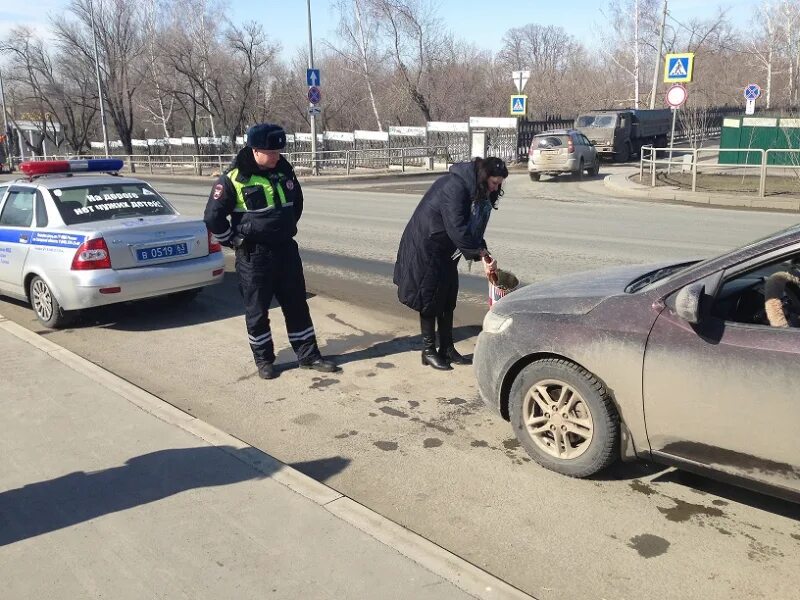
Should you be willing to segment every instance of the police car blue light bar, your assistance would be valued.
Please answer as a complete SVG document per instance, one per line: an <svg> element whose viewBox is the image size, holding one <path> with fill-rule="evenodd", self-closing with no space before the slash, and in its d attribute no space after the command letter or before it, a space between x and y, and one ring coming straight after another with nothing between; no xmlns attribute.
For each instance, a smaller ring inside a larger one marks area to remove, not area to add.
<svg viewBox="0 0 800 600"><path fill-rule="evenodd" d="M68 173L107 172L115 172L120 171L124 165L123 159L82 159L80 160L50 161L30 161L21 163L19 167L22 172L30 177L47 174Z"/></svg>

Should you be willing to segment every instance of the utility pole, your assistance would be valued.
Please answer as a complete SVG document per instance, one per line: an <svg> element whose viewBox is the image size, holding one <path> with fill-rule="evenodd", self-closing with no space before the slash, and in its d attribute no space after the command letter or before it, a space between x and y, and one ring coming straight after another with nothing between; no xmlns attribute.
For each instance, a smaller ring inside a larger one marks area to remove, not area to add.
<svg viewBox="0 0 800 600"><path fill-rule="evenodd" d="M105 155L107 158L109 155L109 145L107 131L103 96L101 84L99 62L99 58L97 41L93 5L92 0L89 3L94 49L94 53L96 72L96 78L98 91L102 130L103 136Z"/></svg>
<svg viewBox="0 0 800 600"><path fill-rule="evenodd" d="M664 0L663 5L662 22L661 20L659 39L657 54L654 68L654 72L651 92L649 108L654 110L658 81L659 73L661 65L661 59L664 35L665 25L668 7L668 0Z"/></svg>
<svg viewBox="0 0 800 600"><path fill-rule="evenodd" d="M5 153L6 160L8 161L9 171L13 171L13 158L10 153L10 146L9 139L10 131L8 125L7 114L5 102L3 77L2 76L2 71L0 71L0 102L2 105L4 131L3 129Z"/></svg>
<svg viewBox="0 0 800 600"><path fill-rule="evenodd" d="M316 115L312 113L310 114L311 136L312 168L313 175L319 175L319 171L318 164L316 160L317 156L317 138ZM313 70L314 66L313 51L312 32L311 9L311 0L307 0L308 26L309 54L308 68Z"/></svg>

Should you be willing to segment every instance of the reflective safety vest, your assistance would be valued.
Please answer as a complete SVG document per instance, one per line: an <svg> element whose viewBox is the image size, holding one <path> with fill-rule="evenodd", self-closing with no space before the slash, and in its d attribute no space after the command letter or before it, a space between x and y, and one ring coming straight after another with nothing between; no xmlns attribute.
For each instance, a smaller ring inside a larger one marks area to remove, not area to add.
<svg viewBox="0 0 800 600"><path fill-rule="evenodd" d="M286 201L285 193L282 185L280 181L276 182L275 188L273 188L272 182L266 177L259 175L251 175L249 179L245 182L239 182L237 178L239 171L237 167L226 173L236 192L236 206L233 212L262 212L284 207L293 207L293 203ZM245 203L243 188L260 185L263 189L266 200L266 207L256 211L249 211ZM280 206L276 206L274 189L277 189L279 198Z"/></svg>

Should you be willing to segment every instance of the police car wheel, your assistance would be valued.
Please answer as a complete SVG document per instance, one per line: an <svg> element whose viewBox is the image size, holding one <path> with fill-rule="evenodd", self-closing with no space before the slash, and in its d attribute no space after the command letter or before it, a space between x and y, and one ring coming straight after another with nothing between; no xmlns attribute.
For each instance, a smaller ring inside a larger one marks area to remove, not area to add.
<svg viewBox="0 0 800 600"><path fill-rule="evenodd" d="M44 280L37 276L33 278L30 285L29 292L30 303L40 322L47 327L52 328L58 328L66 324L68 320L67 314L63 310L49 287Z"/></svg>

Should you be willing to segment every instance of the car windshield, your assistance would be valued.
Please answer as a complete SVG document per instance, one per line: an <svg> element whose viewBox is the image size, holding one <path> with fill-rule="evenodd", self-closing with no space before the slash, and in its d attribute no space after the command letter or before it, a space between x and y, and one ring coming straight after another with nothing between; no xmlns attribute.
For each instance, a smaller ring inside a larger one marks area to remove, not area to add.
<svg viewBox="0 0 800 600"><path fill-rule="evenodd" d="M114 183L55 188L50 190L52 196L64 222L68 225L92 222L110 219L159 215L171 215L176 213L166 200L145 183Z"/></svg>
<svg viewBox="0 0 800 600"><path fill-rule="evenodd" d="M576 123L577 127L582 127L614 128L616 121L616 117L613 115L583 115L578 118Z"/></svg>

